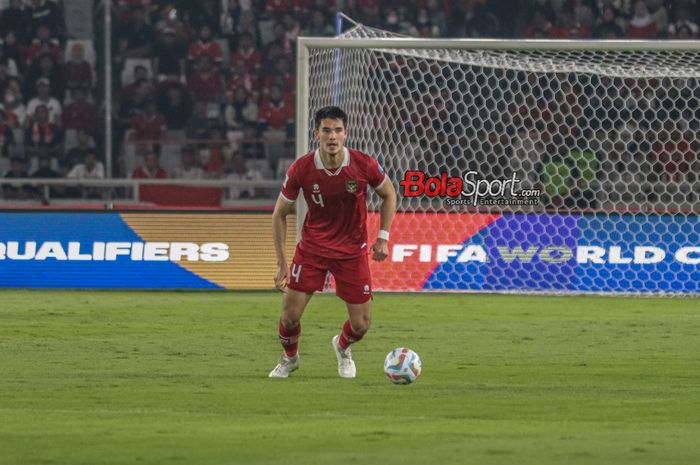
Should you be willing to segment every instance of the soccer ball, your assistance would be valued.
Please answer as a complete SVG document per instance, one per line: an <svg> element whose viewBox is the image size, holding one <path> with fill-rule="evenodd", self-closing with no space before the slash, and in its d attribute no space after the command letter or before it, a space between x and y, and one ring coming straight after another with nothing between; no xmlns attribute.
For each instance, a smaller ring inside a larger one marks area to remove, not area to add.
<svg viewBox="0 0 700 465"><path fill-rule="evenodd" d="M395 384L409 384L415 381L420 375L422 368L422 364L418 355L410 349L403 347L392 350L386 357L384 363L384 373L391 382Z"/></svg>

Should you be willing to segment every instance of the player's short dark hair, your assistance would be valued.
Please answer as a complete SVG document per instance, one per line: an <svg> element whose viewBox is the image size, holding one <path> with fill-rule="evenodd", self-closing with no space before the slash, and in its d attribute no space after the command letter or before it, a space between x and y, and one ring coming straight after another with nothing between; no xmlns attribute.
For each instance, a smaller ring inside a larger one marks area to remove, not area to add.
<svg viewBox="0 0 700 465"><path fill-rule="evenodd" d="M315 129L319 129L322 119L340 119L342 122L344 127L347 127L347 114L340 108L336 106L328 106L322 108L317 111L314 118L315 122Z"/></svg>

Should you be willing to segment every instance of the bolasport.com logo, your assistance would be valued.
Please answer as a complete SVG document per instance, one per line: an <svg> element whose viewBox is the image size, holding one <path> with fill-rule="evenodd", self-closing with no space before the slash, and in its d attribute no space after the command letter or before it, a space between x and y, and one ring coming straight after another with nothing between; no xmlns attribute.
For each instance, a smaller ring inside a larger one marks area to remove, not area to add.
<svg viewBox="0 0 700 465"><path fill-rule="evenodd" d="M461 177L450 176L447 172L442 172L437 176L430 176L421 171L409 171L404 174L404 178L400 183L403 197L412 197L425 196L431 198L439 197L444 198L445 204L451 206L484 206L539 205L541 193L539 189L521 189L521 181L514 172L509 178L487 179L481 176L475 171L468 171Z"/></svg>

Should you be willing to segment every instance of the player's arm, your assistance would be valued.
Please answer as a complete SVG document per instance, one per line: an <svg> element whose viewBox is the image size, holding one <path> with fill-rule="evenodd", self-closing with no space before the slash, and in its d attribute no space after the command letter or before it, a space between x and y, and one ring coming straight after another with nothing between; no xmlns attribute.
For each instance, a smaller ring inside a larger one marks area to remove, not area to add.
<svg viewBox="0 0 700 465"><path fill-rule="evenodd" d="M275 284L276 288L284 292L287 284L288 274L288 267L285 254L287 223L287 217L291 211L293 204L280 195L277 200L272 217L273 239L277 261L277 271L275 275Z"/></svg>
<svg viewBox="0 0 700 465"><path fill-rule="evenodd" d="M380 214L380 231L384 231L389 232L395 215L397 201L396 192L392 183L387 176L382 183L374 190L381 199ZM377 261L383 261L388 255L388 239L378 238L372 247L373 255L373 259Z"/></svg>

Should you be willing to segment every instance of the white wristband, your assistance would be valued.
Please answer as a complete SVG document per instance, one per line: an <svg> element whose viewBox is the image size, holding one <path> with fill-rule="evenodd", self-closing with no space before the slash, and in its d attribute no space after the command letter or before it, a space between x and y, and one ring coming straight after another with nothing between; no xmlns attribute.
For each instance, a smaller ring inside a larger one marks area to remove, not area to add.
<svg viewBox="0 0 700 465"><path fill-rule="evenodd" d="M384 230L380 230L377 237L379 238L377 239L382 239L388 241L389 239L389 231Z"/></svg>

